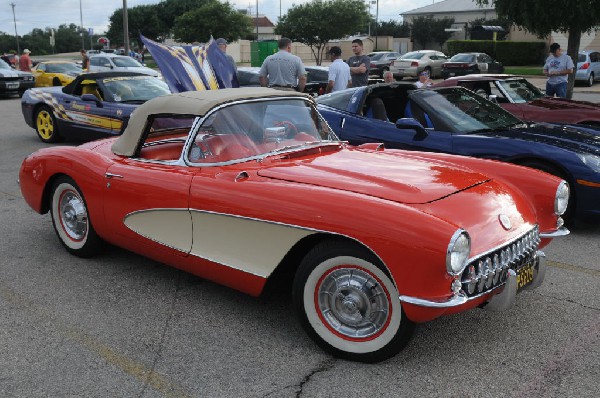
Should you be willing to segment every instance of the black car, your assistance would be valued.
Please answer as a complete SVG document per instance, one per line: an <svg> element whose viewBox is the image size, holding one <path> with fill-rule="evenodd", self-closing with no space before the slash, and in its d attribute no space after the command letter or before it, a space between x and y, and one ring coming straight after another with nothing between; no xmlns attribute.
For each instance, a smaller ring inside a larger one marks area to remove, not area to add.
<svg viewBox="0 0 600 398"><path fill-rule="evenodd" d="M4 95L19 94L21 97L26 90L35 86L35 80L34 75L28 72L20 71L11 68L4 60L0 60L0 95Z"/></svg>
<svg viewBox="0 0 600 398"><path fill-rule="evenodd" d="M316 96L320 95L324 93L328 82L328 68L320 66L306 66L305 69L307 73L307 81L304 92ZM238 67L237 74L238 82L240 87L256 87L260 86L259 75L260 67Z"/></svg>
<svg viewBox="0 0 600 398"><path fill-rule="evenodd" d="M458 53L452 57L442 65L442 69L441 74L444 79L455 76L462 76L471 74L488 73L495 73L500 74L505 72L502 63L495 61L488 55L484 53Z"/></svg>
<svg viewBox="0 0 600 398"><path fill-rule="evenodd" d="M391 63L402 55L397 52L382 51L380 52L373 52L367 55L370 57L370 75L377 75L383 78L383 73L388 70L390 70Z"/></svg>

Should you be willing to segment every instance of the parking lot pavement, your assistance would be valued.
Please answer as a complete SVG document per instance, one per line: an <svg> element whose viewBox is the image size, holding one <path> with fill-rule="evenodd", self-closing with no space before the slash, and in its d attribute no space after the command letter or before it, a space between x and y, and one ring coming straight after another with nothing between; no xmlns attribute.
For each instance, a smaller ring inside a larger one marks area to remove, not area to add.
<svg viewBox="0 0 600 398"><path fill-rule="evenodd" d="M54 234L49 215L37 215L23 201L16 180L21 160L34 150L45 147L21 118L19 98L0 99L0 294L0 397L110 397L360 397L365 396L388 397L596 397L600 376L600 226L575 229L571 235L554 241L546 250L550 265L542 288L519 295L515 308L498 314L477 309L462 314L445 317L420 326L408 347L394 358L380 364L368 365L337 360L327 355L312 343L296 322L288 293L276 292L256 299L111 246L100 256L90 259L75 258L65 251Z"/></svg>

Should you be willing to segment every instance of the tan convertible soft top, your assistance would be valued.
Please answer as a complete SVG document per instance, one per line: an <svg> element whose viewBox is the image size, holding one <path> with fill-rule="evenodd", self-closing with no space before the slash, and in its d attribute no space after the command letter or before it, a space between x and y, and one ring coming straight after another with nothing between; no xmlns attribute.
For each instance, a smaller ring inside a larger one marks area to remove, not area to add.
<svg viewBox="0 0 600 398"><path fill-rule="evenodd" d="M308 96L306 94L290 91L284 91L259 87L249 87L245 88L235 88L215 90L192 91L168 95L155 98L141 105L132 113L128 124L123 133L112 146L113 153L124 156L133 156L143 133L149 116L158 114L189 115L203 116L210 110L219 105L237 100L270 97Z"/></svg>

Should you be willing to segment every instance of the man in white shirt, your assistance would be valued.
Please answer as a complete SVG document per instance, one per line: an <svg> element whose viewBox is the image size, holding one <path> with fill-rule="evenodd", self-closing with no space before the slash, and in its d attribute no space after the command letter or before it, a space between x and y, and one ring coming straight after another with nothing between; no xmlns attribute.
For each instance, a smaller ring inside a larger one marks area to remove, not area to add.
<svg viewBox="0 0 600 398"><path fill-rule="evenodd" d="M352 86L351 74L349 65L344 62L341 57L342 52L340 47L334 45L329 51L330 58L332 62L331 66L329 67L328 78L328 84L326 88L326 93L342 90Z"/></svg>

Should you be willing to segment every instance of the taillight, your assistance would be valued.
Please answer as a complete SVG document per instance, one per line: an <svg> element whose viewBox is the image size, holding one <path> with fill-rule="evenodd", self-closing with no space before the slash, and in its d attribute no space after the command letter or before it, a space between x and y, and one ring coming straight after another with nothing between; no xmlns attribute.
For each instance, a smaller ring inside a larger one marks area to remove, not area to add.
<svg viewBox="0 0 600 398"><path fill-rule="evenodd" d="M583 64L579 69L583 69L584 70L589 68L590 64L590 63L587 62Z"/></svg>
<svg viewBox="0 0 600 398"><path fill-rule="evenodd" d="M420 64L416 61L414 61L411 63L411 67L418 67L419 65Z"/></svg>

